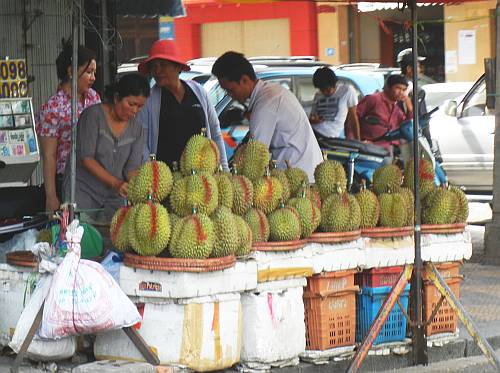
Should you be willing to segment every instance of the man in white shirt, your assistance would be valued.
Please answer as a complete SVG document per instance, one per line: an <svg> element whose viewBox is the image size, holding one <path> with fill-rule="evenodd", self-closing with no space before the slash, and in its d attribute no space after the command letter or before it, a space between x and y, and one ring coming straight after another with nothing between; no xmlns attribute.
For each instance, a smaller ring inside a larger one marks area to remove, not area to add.
<svg viewBox="0 0 500 373"><path fill-rule="evenodd" d="M321 136L330 138L345 137L349 133L349 138L360 139L360 132L358 119L356 113L356 108L358 101L356 93L354 89L351 85L343 84L337 84L338 79L334 71L328 67L324 67L316 70L313 76L313 84L318 90L314 97L313 104L309 118L314 131Z"/></svg>
<svg viewBox="0 0 500 373"><path fill-rule="evenodd" d="M285 168L285 161L289 162L291 166L303 169L308 175L310 182L314 182L314 170L317 165L322 162L322 154L305 112L295 96L288 90L278 84L266 82L258 79L251 64L242 54L235 52L226 52L215 61L211 72L217 77L222 88L234 99L244 104L248 101L249 121L249 129L254 138L268 146L274 160L278 161L278 167Z"/></svg>

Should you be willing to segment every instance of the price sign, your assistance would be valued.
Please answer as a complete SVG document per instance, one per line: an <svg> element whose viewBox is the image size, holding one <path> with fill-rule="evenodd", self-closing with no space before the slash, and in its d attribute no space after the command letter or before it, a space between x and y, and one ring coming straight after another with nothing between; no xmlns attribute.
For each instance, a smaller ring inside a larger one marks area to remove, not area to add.
<svg viewBox="0 0 500 373"><path fill-rule="evenodd" d="M14 60L0 60L0 98L4 98L27 97L28 93L27 78L27 70L26 61L22 59L18 59Z"/></svg>

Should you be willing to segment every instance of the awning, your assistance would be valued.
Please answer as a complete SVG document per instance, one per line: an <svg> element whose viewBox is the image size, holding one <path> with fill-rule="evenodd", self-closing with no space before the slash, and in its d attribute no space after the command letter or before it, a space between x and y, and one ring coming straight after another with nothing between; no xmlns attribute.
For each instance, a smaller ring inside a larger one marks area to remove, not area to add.
<svg viewBox="0 0 500 373"><path fill-rule="evenodd" d="M155 17L160 16L181 17L186 16L186 12L181 0L144 0L140 1L136 0L117 0L116 5L116 14L122 16L136 16Z"/></svg>
<svg viewBox="0 0 500 373"><path fill-rule="evenodd" d="M360 12L367 12L383 10L388 10L397 9L402 7L402 3L394 2L358 2L357 7ZM428 6L443 5L443 2L436 2L430 3L417 3L417 6L421 7L422 6Z"/></svg>

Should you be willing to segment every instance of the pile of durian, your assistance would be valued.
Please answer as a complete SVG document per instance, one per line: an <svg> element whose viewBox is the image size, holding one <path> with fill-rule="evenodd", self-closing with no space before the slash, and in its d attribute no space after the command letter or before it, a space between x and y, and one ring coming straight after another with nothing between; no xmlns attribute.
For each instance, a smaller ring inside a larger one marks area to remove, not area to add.
<svg viewBox="0 0 500 373"><path fill-rule="evenodd" d="M356 196L360 206L362 217L360 227L365 229L377 226L386 227L400 227L414 225L414 207L413 184L414 180L413 169L413 161L408 161L405 166L404 174L398 166L393 164L383 166L376 170L373 177L373 192L365 188L360 191ZM421 219L423 224L442 224L465 223L468 215L468 200L462 190L456 187L441 188L435 185L434 179L435 175L432 163L424 159L419 160L420 195L422 200Z"/></svg>

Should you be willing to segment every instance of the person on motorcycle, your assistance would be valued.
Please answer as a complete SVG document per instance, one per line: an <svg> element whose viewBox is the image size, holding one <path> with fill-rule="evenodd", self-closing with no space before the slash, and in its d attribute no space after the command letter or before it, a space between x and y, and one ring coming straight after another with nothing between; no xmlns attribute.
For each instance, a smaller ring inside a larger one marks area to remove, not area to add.
<svg viewBox="0 0 500 373"><path fill-rule="evenodd" d="M358 102L357 95L354 89L351 85L345 84L337 85L338 79L333 70L326 66L316 70L313 76L313 86L319 90L314 97L311 112L309 116L309 120L315 133L318 136L330 138L344 138L346 133L352 133L352 138L359 140L360 136L359 122L356 113L356 107Z"/></svg>
<svg viewBox="0 0 500 373"><path fill-rule="evenodd" d="M387 131L399 128L400 123L408 119L412 118L413 113L409 111L405 114L400 108L396 102L403 99L408 85L407 79L402 75L390 75L386 80L383 91L366 96L357 104L357 113L360 123L361 140L371 142L375 144L386 148L389 152L391 157L393 156L393 145L399 145L399 140L388 140L380 139Z"/></svg>

